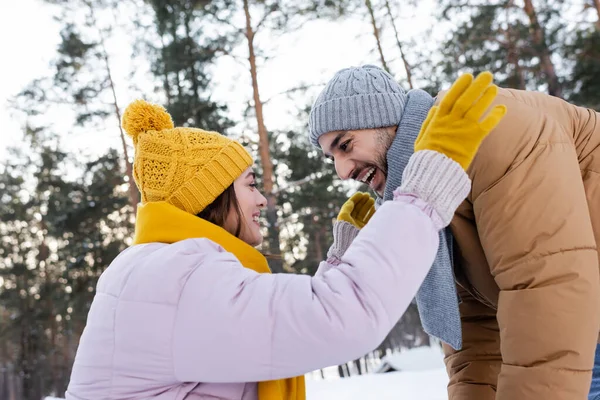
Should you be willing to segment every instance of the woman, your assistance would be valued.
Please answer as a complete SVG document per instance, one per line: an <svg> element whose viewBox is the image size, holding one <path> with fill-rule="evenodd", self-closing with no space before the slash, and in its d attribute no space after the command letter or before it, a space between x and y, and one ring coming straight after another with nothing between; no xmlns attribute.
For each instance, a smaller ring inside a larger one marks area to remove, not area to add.
<svg viewBox="0 0 600 400"><path fill-rule="evenodd" d="M400 318L428 272L438 247L438 231L448 224L453 213L469 191L470 182L461 165L449 157L460 157L466 169L483 138L503 116L503 110L494 110L484 122L472 121L468 133L455 128L468 117L448 113L454 104L471 107L480 118L495 97L495 86L479 88L469 75L457 80L438 109L431 111L417 142L418 148L405 171L403 185L395 191L395 199L381 206L373 216L373 199L363 194L354 195L342 208L334 230L335 242L315 276L270 273L266 260L253 246L260 244L262 237L258 218L267 201L256 187L252 158L240 144L218 134L192 128L175 128L164 108L141 101L133 102L124 113L123 125L135 144L134 178L143 198L137 215L134 245L120 254L101 276L74 364L66 399L245 399L274 400L305 399L303 373L355 359L376 347Z"/></svg>

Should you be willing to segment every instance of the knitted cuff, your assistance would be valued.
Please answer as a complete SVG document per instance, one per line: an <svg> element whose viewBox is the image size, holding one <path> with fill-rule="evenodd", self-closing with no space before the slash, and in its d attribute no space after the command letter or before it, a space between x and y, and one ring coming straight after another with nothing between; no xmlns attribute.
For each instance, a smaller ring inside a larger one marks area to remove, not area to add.
<svg viewBox="0 0 600 400"><path fill-rule="evenodd" d="M471 186L471 182L467 174L459 164L441 153L430 150L423 150L413 154L403 172L402 184L396 192L415 195L429 204L439 215L445 227L450 223L456 210L469 193Z"/></svg>
<svg viewBox="0 0 600 400"><path fill-rule="evenodd" d="M359 233L359 229L347 221L336 221L333 226L333 233L334 241L327 254L328 259L333 259L333 261L339 261L350 245Z"/></svg>

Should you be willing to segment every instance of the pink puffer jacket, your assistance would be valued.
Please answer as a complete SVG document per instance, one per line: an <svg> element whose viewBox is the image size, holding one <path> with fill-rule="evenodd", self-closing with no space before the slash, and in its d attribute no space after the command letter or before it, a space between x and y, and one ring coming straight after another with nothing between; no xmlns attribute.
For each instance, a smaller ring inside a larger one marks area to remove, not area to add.
<svg viewBox="0 0 600 400"><path fill-rule="evenodd" d="M190 239L171 244L153 243L133 246L118 256L101 277L77 354L66 399L202 399L253 400L257 398L256 382L295 376L360 357L377 346L403 314L429 270L438 247L438 231L444 224L427 203L410 195L399 195L396 200L385 203L356 238L337 266L323 261L315 277L289 274L259 274L243 267L233 255L207 239Z"/></svg>

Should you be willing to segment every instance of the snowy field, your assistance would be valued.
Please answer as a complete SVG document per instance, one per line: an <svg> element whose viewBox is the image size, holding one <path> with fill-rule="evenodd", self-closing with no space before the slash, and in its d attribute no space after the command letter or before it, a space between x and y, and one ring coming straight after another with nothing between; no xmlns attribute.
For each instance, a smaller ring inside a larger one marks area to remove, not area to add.
<svg viewBox="0 0 600 400"><path fill-rule="evenodd" d="M446 387L448 380L444 366L442 354L440 348L427 348L423 347L395 354L385 358L379 370L392 370L396 372L375 373L347 378L316 379L316 374L307 374L307 400L369 400L373 399L382 400L447 400L447 392ZM45 400L60 400L48 396Z"/></svg>
<svg viewBox="0 0 600 400"><path fill-rule="evenodd" d="M368 400L372 399L383 400L447 400L447 387L448 379L443 360L443 355L440 348L422 347L399 353L384 358L383 363L379 366L378 371L391 370L398 372L374 373L342 379L336 378L321 380L313 380L311 375L307 376L307 400Z"/></svg>
<svg viewBox="0 0 600 400"><path fill-rule="evenodd" d="M437 369L428 371L402 372L393 372L382 374L372 374L343 379L315 381L307 380L307 400L369 400L373 399L382 400L447 400L447 375L445 369Z"/></svg>

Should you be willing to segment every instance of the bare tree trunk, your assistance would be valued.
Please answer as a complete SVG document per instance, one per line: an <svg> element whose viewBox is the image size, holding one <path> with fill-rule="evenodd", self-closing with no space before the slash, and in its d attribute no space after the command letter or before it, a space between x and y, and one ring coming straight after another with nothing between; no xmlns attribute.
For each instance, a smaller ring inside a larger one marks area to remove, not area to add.
<svg viewBox="0 0 600 400"><path fill-rule="evenodd" d="M9 360L8 344L9 340L3 336L0 342L0 373L3 373L0 377L0 398L10 400L14 398L10 395L14 389L11 381L12 375L8 367L12 364ZM6 327L10 322L9 311L0 306L0 326Z"/></svg>
<svg viewBox="0 0 600 400"><path fill-rule="evenodd" d="M34 367L36 359L39 356L37 342L39 340L38 336L39 332L31 333L36 327L32 317L29 317L34 314L34 308L31 303L30 295L27 293L21 302L21 312L28 316L24 320L20 329L20 358L18 364L18 373L23 375L20 384L21 398L25 400L32 400L41 398L38 395L39 388L34 379L36 376L36 371ZM24 276L20 283L22 290L27 291L28 287L26 278Z"/></svg>
<svg viewBox="0 0 600 400"><path fill-rule="evenodd" d="M349 377L351 376L349 368L347 364L342 364L338 365L338 373L340 378Z"/></svg>
<svg viewBox="0 0 600 400"><path fill-rule="evenodd" d="M190 75L194 97L194 101L192 109L194 119L198 122L196 117L198 114L198 110L197 103L199 99L200 95L200 91L198 83L197 72L194 64L190 64ZM187 10L184 19L184 23L185 31L187 38L189 42L193 42L191 36L191 30L189 24L189 19L191 16L192 10ZM193 60L193 49L188 48L188 56Z"/></svg>
<svg viewBox="0 0 600 400"><path fill-rule="evenodd" d="M363 371L361 363L361 358L354 360L354 363L357 369L358 375L363 375Z"/></svg>
<svg viewBox="0 0 600 400"><path fill-rule="evenodd" d="M174 75L175 79L175 85L177 89L177 98L181 98L182 94L182 87L181 80L179 75L179 71L177 70ZM178 37L177 32L177 28L176 24L172 24L172 27L170 33L171 36L173 41L177 41ZM173 121L177 126L177 121Z"/></svg>
<svg viewBox="0 0 600 400"><path fill-rule="evenodd" d="M171 106L172 100L171 94L171 90L165 59L166 61L166 52L165 48L166 48L163 36L161 32L160 36L161 38L161 53L163 62L162 63L162 67L164 78L163 87L166 95L167 103L167 107Z"/></svg>
<svg viewBox="0 0 600 400"><path fill-rule="evenodd" d="M105 39L101 29L98 27L93 6L91 2L86 2L89 8L92 21L98 32L100 40L100 44L102 49L102 57L105 64L108 82L110 87L113 100L114 114L117 120L117 125L119 129L126 169L126 173L128 178L129 192L129 199L135 216L137 210L137 206L139 201L139 194L133 178L133 168L128 156L127 143L126 145L125 134L121 125L121 114L117 99L115 86L110 66L109 57L105 45Z"/></svg>
<svg viewBox="0 0 600 400"><path fill-rule="evenodd" d="M403 48L402 44L399 39L398 31L395 22L394 17L393 17L389 0L385 0L385 4L386 8L395 36L395 37L403 63L407 77L407 81L410 89L414 89L413 85L411 68L408 62L405 54Z"/></svg>
<svg viewBox="0 0 600 400"><path fill-rule="evenodd" d="M373 8L372 5L371 0L365 0L365 4L369 12L373 29L373 33L376 41L379 54L382 65L385 70L389 73L390 71L387 65L382 49L380 37L379 30L377 26Z"/></svg>
<svg viewBox="0 0 600 400"><path fill-rule="evenodd" d="M65 392L67 388L69 382L70 376L72 369L73 360L71 354L71 341L73 325L72 324L72 320L64 321L63 319L64 327L64 331L62 337L62 344L61 348L62 358L62 368L63 374L61 378L60 391L57 393L58 397L63 398L65 397Z"/></svg>
<svg viewBox="0 0 600 400"><path fill-rule="evenodd" d="M505 31L505 46L507 50L507 60L509 64L513 66L514 70L514 75L515 79L514 86L517 89L525 90L526 86L525 79L523 70L519 62L519 53L517 48L515 42L512 37L512 33L510 24L509 23ZM513 2L509 1L505 9L507 21L509 20L510 12L511 7L513 7Z"/></svg>
<svg viewBox="0 0 600 400"><path fill-rule="evenodd" d="M547 81L549 94L558 97L562 97L562 88L558 79L555 68L551 60L549 48L546 42L544 29L540 26L535 8L531 0L524 0L524 5L523 9L529 18L530 22L530 30L532 41L537 49L542 69Z"/></svg>
<svg viewBox="0 0 600 400"><path fill-rule="evenodd" d="M55 392L59 390L58 379L59 370L57 357L58 351L57 340L58 330L53 299L53 285L51 272L45 269L45 278L43 283L45 286L45 299L41 305L46 306L47 320L50 332L50 343L51 345L49 357L50 377L50 388ZM38 248L38 253L36 257L38 268L44 268L40 265L43 261L46 266L50 254L50 250L43 236ZM47 227L46 221L43 217L40 223L40 232L47 232ZM40 371L37 372L39 377Z"/></svg>
<svg viewBox="0 0 600 400"><path fill-rule="evenodd" d="M10 358L8 350L8 344L9 340L2 336L2 340L0 340L0 366L4 366L8 364ZM0 316L1 316L0 320L1 324L0 326L6 327L10 321L9 314L7 309L0 306L0 312L1 310Z"/></svg>
<svg viewBox="0 0 600 400"><path fill-rule="evenodd" d="M273 255L280 255L279 231L277 211L276 206L276 196L273 192L274 179L273 176L273 165L270 156L268 132L264 123L263 106L260 96L257 74L256 59L254 48L254 40L255 32L252 26L249 8L249 0L243 0L244 9L246 20L246 35L249 53L249 61L253 92L253 96L259 137L259 151L263 172L263 181L265 196L267 199L267 217L269 236L269 252ZM270 265L273 272L283 272L283 263L281 259L272 259Z"/></svg>
<svg viewBox="0 0 600 400"><path fill-rule="evenodd" d="M55 312L54 311L54 305L52 299L52 287L51 274L46 270L46 284L48 290L46 304L48 315L48 322L50 326L50 342L51 346L50 353L50 362L51 390L57 394L60 390L58 382L59 382L58 349L57 342L58 330Z"/></svg>
<svg viewBox="0 0 600 400"><path fill-rule="evenodd" d="M51 353L50 371L51 377L51 390L55 393L59 393L60 390L58 382L59 382L59 370L57 352L58 354L57 337L57 326L56 317L51 310L49 317L50 331L51 332L50 341L52 348L50 351ZM53 306L52 302L50 299L48 307L52 310Z"/></svg>

